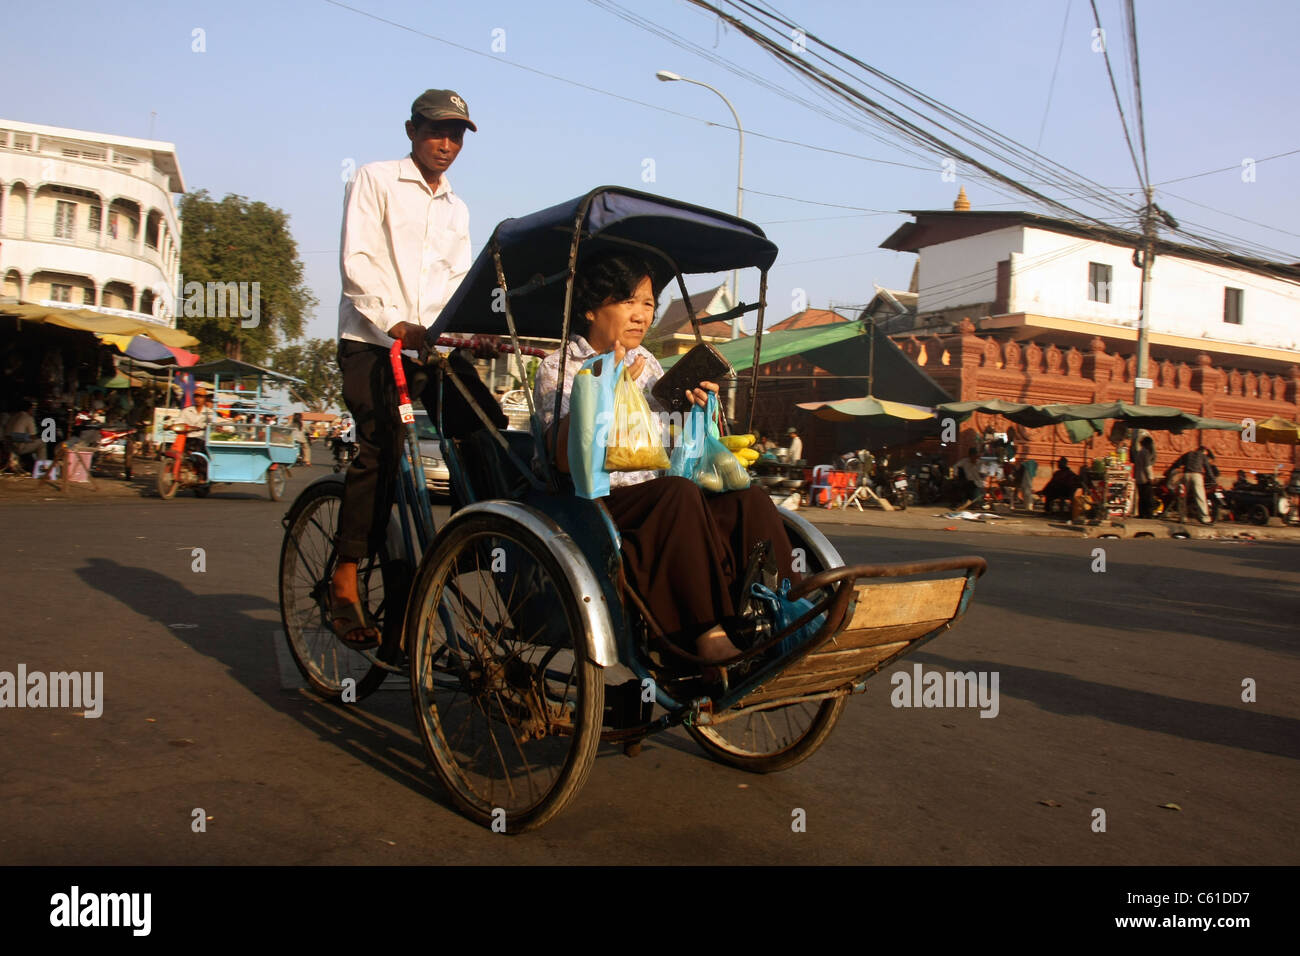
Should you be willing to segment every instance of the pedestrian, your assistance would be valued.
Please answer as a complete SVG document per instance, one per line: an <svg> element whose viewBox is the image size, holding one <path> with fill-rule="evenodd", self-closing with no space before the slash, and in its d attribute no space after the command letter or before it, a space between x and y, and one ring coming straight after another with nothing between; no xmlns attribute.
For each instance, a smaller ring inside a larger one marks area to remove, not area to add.
<svg viewBox="0 0 1300 956"><path fill-rule="evenodd" d="M963 510L969 507L982 509L984 494L984 476L980 470L979 453L977 446L971 445L966 457L957 463L956 470L959 492L964 502L956 510Z"/></svg>
<svg viewBox="0 0 1300 956"><path fill-rule="evenodd" d="M303 421L301 413L294 413L291 422L293 439L298 448L299 458L305 466L311 467L311 455L309 439L303 428Z"/></svg>
<svg viewBox="0 0 1300 956"><path fill-rule="evenodd" d="M803 460L803 444L795 427L789 427L786 432L789 439L789 461L794 464Z"/></svg>
<svg viewBox="0 0 1300 956"><path fill-rule="evenodd" d="M355 425L356 454L347 471L338 519L337 566L331 585L331 622L337 635L357 649L374 646L380 635L360 604L356 564L370 552L391 511L403 430L396 407L396 388L388 355L391 344L400 340L405 350L416 351L471 266L468 208L444 175L462 150L465 130L478 131L463 100L455 91L429 89L414 100L405 130L412 149L405 159L364 164L347 187L342 232L338 362L343 376L343 397ZM413 397L421 392L425 377L412 367L407 373ZM437 405L423 402L432 414Z"/></svg>
<svg viewBox="0 0 1300 956"><path fill-rule="evenodd" d="M1214 467L1207 449L1203 444L1186 452L1174 461L1166 471L1165 477L1168 482L1172 471L1182 468L1182 481L1190 495L1197 519L1203 524L1211 523L1208 515L1205 494L1205 480L1207 471Z"/></svg>
<svg viewBox="0 0 1300 956"><path fill-rule="evenodd" d="M1138 449L1134 456L1134 478L1138 491L1139 519L1149 519L1154 516L1154 468L1156 457L1153 439L1148 435L1141 438Z"/></svg>
<svg viewBox="0 0 1300 956"><path fill-rule="evenodd" d="M1034 509L1034 492L1033 488L1037 470L1037 462L1032 459L1027 459L1022 462L1019 471L1019 489L1023 507L1031 513Z"/></svg>

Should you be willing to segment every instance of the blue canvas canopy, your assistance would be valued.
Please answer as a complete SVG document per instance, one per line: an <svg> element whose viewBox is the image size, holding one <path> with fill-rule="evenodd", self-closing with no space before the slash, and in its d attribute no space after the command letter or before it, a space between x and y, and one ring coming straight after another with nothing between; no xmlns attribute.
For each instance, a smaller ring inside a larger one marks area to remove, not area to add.
<svg viewBox="0 0 1300 956"><path fill-rule="evenodd" d="M592 254L616 248L631 250L639 246L663 282L676 270L683 274L714 273L752 267L767 270L775 260L778 250L757 225L724 213L619 187L607 186L524 217L502 221L430 331L431 336L447 333L508 335L505 314L495 293L498 283L492 248L499 247L508 287L522 292L509 301L521 337L557 337L561 334L565 285L574 230L581 214L579 264Z"/></svg>

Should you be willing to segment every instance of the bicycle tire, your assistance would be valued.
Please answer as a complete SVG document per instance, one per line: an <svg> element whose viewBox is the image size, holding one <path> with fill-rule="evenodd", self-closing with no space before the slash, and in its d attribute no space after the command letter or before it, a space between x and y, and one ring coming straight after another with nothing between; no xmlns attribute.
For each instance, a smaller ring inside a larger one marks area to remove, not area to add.
<svg viewBox="0 0 1300 956"><path fill-rule="evenodd" d="M314 692L335 703L359 702L377 689L391 672L343 644L329 626L327 604L330 580L336 561L332 543L343 493L341 482L321 482L308 487L295 501L287 515L279 565L279 592L282 627L295 665ZM373 555L358 567L361 596L368 613L381 629L382 641L374 655L385 664L394 664L402 658L400 646L405 598L410 579L406 561L385 555ZM347 677L354 681L355 701L344 701ZM376 600L373 576L377 570L384 600ZM310 549L303 544L314 520L316 529ZM299 565L312 562L303 579Z"/></svg>
<svg viewBox="0 0 1300 956"><path fill-rule="evenodd" d="M500 823L506 833L521 833L540 827L563 809L581 789L594 762L602 727L604 688L599 667L588 657L578 600L546 542L506 516L488 513L471 515L445 529L422 566L408 606L406 630L410 637L410 673L412 700L426 756L460 812L485 827ZM505 572L484 571L484 547L511 553L510 590L503 594ZM522 579L524 591L531 574L539 586L519 596L514 589ZM506 727L512 740L503 742L492 728ZM538 606L556 607L561 615L536 613ZM475 742L480 724L491 744ZM523 765L523 779L515 780L511 769Z"/></svg>

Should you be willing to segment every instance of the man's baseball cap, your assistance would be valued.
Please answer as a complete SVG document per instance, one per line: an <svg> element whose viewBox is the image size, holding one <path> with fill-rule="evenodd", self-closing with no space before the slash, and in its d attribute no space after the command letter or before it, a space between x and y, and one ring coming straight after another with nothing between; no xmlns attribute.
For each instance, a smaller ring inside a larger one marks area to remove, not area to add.
<svg viewBox="0 0 1300 956"><path fill-rule="evenodd" d="M413 102L411 110L413 116L420 116L432 121L456 120L464 122L470 130L477 132L476 124L470 119L466 103L457 93L451 90L428 89Z"/></svg>

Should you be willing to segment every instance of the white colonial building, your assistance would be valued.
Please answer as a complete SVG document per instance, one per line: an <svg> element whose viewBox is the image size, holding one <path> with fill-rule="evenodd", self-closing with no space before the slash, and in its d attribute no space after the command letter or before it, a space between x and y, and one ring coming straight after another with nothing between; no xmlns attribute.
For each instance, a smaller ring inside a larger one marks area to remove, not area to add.
<svg viewBox="0 0 1300 956"><path fill-rule="evenodd" d="M1020 212L972 211L962 194L953 210L908 211L914 217L881 244L884 248L917 253L915 326L909 332L947 331L964 318L971 318L980 333L993 333L998 339L1027 340L1083 348L1096 336L1108 342L1111 351L1132 352L1138 333L1141 270L1133 260L1140 237L1133 233ZM1150 338L1154 353L1187 361L1204 352L1218 365L1230 356L1232 366L1277 371L1300 360L1300 266L1226 254L1160 240L1153 265L1150 301Z"/></svg>
<svg viewBox="0 0 1300 956"><path fill-rule="evenodd" d="M174 144L0 120L0 276L3 296L25 302L71 305L145 318L174 327L181 248L181 227L173 197L185 190Z"/></svg>

